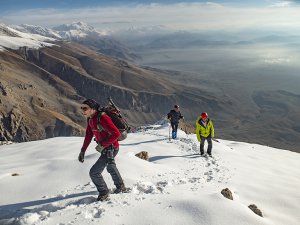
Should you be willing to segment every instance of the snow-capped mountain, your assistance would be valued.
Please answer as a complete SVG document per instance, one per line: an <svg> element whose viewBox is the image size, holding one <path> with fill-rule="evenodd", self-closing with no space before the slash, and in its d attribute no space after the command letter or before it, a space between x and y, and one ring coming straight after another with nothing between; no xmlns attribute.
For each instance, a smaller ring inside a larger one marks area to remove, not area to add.
<svg viewBox="0 0 300 225"><path fill-rule="evenodd" d="M89 25L83 22L75 22L73 23L60 25L51 29L33 25L24 25L16 26L12 25L11 27L19 31L24 32L31 34L36 34L48 37L58 39L56 40L73 41L82 44L102 54L113 57L129 60L133 60L139 58L129 50L124 44L120 42L115 40L107 31L100 31Z"/></svg>
<svg viewBox="0 0 300 225"><path fill-rule="evenodd" d="M48 225L69 224L78 225L89 224L93 225L104 224L144 225L148 224L157 225L165 224L180 225L297 225L300 220L299 214L300 208L299 202L300 176L299 165L300 155L296 153L254 144L222 140L213 143L213 157L200 157L199 152L199 143L194 135L187 135L182 131L178 131L178 140L168 141L168 124L144 127L140 132L129 134L126 140L120 143L120 150L116 158L116 163L127 187L133 188L131 193L111 194L109 202L96 202L98 192L89 177L89 170L99 157L99 153L93 148L97 145L92 142L87 151L84 163L79 163L77 159L83 141L83 137L63 137L24 143L0 146L1 155L0 160L0 225ZM143 150L149 153L149 162L134 156ZM103 176L109 188L114 188L113 182L105 169ZM233 201L222 196L221 191L226 188L232 191ZM248 208L253 203L261 210L263 217L258 216Z"/></svg>
<svg viewBox="0 0 300 225"><path fill-rule="evenodd" d="M55 39L48 37L42 36L37 34L33 34L25 33L13 28L8 26L4 24L0 24L0 49L5 49L3 48L12 49L19 49L20 47L39 48L45 46L51 46L54 44L52 43L48 43L55 41Z"/></svg>
<svg viewBox="0 0 300 225"><path fill-rule="evenodd" d="M57 39L62 39L62 37L56 32L51 29L42 27L40 26L24 24L20 25L11 25L10 27L19 31L26 33L37 34L42 36L49 37Z"/></svg>
<svg viewBox="0 0 300 225"><path fill-rule="evenodd" d="M59 25L59 26L53 28L53 31L57 33L62 38L68 40L75 40L82 39L88 37L97 37L99 38L103 36L105 36L108 34L104 31L99 31L97 30L93 27L85 23L81 22L73 22L75 23Z"/></svg>
<svg viewBox="0 0 300 225"><path fill-rule="evenodd" d="M38 34L44 36L58 39L69 40L74 40L84 38L88 36L92 36L97 37L104 36L107 34L104 32L97 31L94 27L82 22L75 22L73 23L60 25L52 29L39 26L35 25L22 24L20 25L11 25L10 27L17 30L25 33Z"/></svg>
<svg viewBox="0 0 300 225"><path fill-rule="evenodd" d="M19 35L17 31L13 29L9 28L9 27L2 23L0 23L0 35L3 36L18 37L19 37Z"/></svg>

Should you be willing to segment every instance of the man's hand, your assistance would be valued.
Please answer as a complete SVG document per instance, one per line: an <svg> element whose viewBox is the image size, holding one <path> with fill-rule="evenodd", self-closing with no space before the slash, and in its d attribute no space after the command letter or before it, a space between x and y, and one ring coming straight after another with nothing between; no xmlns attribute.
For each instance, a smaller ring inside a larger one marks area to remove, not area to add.
<svg viewBox="0 0 300 225"><path fill-rule="evenodd" d="M101 144L99 144L95 147L96 151L98 151L100 153L105 149Z"/></svg>
<svg viewBox="0 0 300 225"><path fill-rule="evenodd" d="M84 162L84 158L85 152L81 151L79 154L78 158L79 162L83 163Z"/></svg>

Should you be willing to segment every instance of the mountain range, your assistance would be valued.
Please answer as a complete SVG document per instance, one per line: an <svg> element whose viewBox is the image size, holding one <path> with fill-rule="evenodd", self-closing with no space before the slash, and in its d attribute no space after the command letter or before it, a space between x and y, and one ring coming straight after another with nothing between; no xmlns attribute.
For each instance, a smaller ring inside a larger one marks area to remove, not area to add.
<svg viewBox="0 0 300 225"><path fill-rule="evenodd" d="M84 23L75 23L67 25L62 25L52 29L48 29L31 25L13 26L0 25L0 103L1 113L0 134L1 140L9 140L17 142L35 140L59 136L83 135L86 123L79 109L80 102L86 98L94 98L103 105L107 104L107 98L111 97L122 110L132 127L153 123L166 115L175 103L181 106L186 122L182 127L193 131L193 123L201 111L208 111L213 119L216 127L218 137L258 143L299 151L298 140L300 136L299 128L296 124L299 119L299 96L287 91L275 89L271 91L266 90L254 89L246 79L236 85L228 80L237 81L237 78L229 74L227 79L220 77L196 76L187 72L156 68L135 64L134 60L139 59L138 54L128 48L122 43ZM279 115L284 115L286 110L290 113L282 120L288 125L282 128L281 123L273 123Z"/></svg>
<svg viewBox="0 0 300 225"><path fill-rule="evenodd" d="M81 22L76 22L69 24L65 24L55 27L51 28L45 28L40 26L24 24L16 26L11 26L12 28L25 33L36 34L64 41L70 41L82 44L92 49L101 54L113 57L127 60L131 61L136 59L139 57L133 53L123 44L119 42L110 36L108 32L102 32L97 30L93 27L85 23Z"/></svg>
<svg viewBox="0 0 300 225"><path fill-rule="evenodd" d="M1 129L1 138L5 140L22 141L36 140L56 136L83 135L85 121L79 110L79 103L85 98L94 98L102 104L107 104L106 98L112 97L125 114L133 126L153 122L164 115L175 102L181 102L185 105L197 105L203 99L207 105L211 100L188 92L186 87L173 83L163 71L155 71L139 67L123 60L111 58L96 52L82 45L73 42L58 41L52 42L51 46L42 48L22 47L11 49L7 47L5 51L0 51L1 81L0 85L2 118ZM218 102L214 107L220 107ZM191 107L190 112L195 109ZM215 101L214 97L210 97Z"/></svg>

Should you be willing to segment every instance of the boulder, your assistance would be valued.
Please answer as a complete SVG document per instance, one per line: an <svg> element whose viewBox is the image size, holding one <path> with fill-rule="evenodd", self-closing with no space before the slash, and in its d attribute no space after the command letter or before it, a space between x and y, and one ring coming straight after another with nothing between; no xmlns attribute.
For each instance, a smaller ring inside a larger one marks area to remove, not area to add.
<svg viewBox="0 0 300 225"><path fill-rule="evenodd" d="M263 215L261 211L255 204L252 204L248 206L254 213L262 217L263 217Z"/></svg>
<svg viewBox="0 0 300 225"><path fill-rule="evenodd" d="M222 190L221 193L224 197L229 199L232 200L233 200L233 196L231 191L227 188L226 188Z"/></svg>
<svg viewBox="0 0 300 225"><path fill-rule="evenodd" d="M149 161L149 157L148 152L144 151L142 151L138 153L134 156L136 156L141 159L148 161Z"/></svg>

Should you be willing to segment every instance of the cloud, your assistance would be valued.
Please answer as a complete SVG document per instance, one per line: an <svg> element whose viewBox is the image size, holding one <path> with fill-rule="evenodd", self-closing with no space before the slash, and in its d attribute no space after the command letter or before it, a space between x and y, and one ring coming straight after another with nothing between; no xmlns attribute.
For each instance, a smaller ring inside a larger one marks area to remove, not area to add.
<svg viewBox="0 0 300 225"><path fill-rule="evenodd" d="M271 7L292 7L299 4L300 2L300 1L286 0L282 0L280 1L276 1L271 4Z"/></svg>
<svg viewBox="0 0 300 225"><path fill-rule="evenodd" d="M66 23L70 23L76 21L83 21L99 29L113 30L130 28L131 27L141 27L162 25L177 30L229 30L251 28L264 26L265 27L271 27L280 29L284 27L291 29L300 25L300 18L299 7L247 7L243 6L235 7L208 2L206 3L188 3L166 4L140 4L127 6L86 8L65 10L55 9L37 9L12 12L4 14L0 18L4 23L16 24L25 23L51 27ZM278 1L278 6L287 4L291 1Z"/></svg>
<svg viewBox="0 0 300 225"><path fill-rule="evenodd" d="M292 3L294 2L290 1L278 1L273 3L272 2L271 7L280 7L278 8L283 7L288 7L292 6Z"/></svg>

